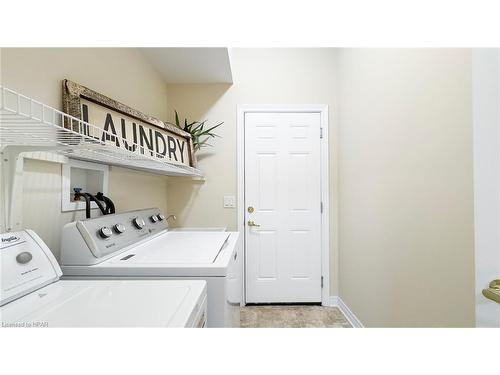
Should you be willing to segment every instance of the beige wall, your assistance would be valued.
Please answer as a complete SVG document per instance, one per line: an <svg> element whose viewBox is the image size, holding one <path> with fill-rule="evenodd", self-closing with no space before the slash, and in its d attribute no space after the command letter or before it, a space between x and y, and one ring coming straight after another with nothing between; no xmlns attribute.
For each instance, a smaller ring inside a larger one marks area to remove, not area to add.
<svg viewBox="0 0 500 375"><path fill-rule="evenodd" d="M338 60L340 144L339 168L340 226L340 296L366 326L474 326L474 293L471 92L471 50L340 50Z"/></svg>
<svg viewBox="0 0 500 375"><path fill-rule="evenodd" d="M163 119L167 116L167 95L166 86L160 75L147 62L137 49L107 49L2 49L1 55L2 75L2 83L6 86L54 107L60 109L61 105L61 80L67 78L87 86L144 112ZM72 213L61 213L61 165L41 161L25 160L23 223L25 227L34 229L44 240L57 256L59 255L59 241L61 227L68 222L84 216L84 212ZM168 181L165 177L118 168L111 168L109 185L109 194L120 211L151 206L157 206L166 212L167 208L166 186Z"/></svg>
<svg viewBox="0 0 500 375"><path fill-rule="evenodd" d="M366 326L472 326L474 321L473 238L471 124L471 79L469 50L334 50L326 49L302 50L277 49L267 50L232 50L233 86L215 85L168 85L170 116L174 108L190 118L225 122L215 148L200 156L200 168L206 172L206 182L169 182L168 204L170 212L179 215L178 225L197 226L226 226L236 229L236 210L222 208L223 195L236 195L236 105L241 104L291 103L324 103L330 106L330 154L332 231L331 266L331 294L341 296Z"/></svg>
<svg viewBox="0 0 500 375"><path fill-rule="evenodd" d="M182 181L170 179L168 189L168 202L169 212L179 216L176 225L189 226L226 226L234 231L237 226L236 209L223 208L223 195L237 195L236 148L236 109L238 104L326 104L330 106L331 166L331 174L333 180L336 150L335 139L336 130L334 117L336 77L334 73L336 52L332 49L233 49L231 55L231 63L234 80L234 85L168 85L168 104L170 117L175 109L183 116L193 119L209 119L211 123L224 121L224 125L216 131L222 138L217 138L213 143L215 147L199 154L199 167L205 172L206 178L205 182L186 180ZM336 243L332 241L332 267L331 294L337 294L336 269ZM331 209L334 214L335 200L331 199ZM333 214L331 222L333 231L336 221Z"/></svg>

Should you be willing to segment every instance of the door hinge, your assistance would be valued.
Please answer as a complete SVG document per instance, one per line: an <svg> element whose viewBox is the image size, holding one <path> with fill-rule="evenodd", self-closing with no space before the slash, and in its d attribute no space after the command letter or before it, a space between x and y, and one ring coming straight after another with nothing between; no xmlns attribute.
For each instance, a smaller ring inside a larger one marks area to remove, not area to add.
<svg viewBox="0 0 500 375"><path fill-rule="evenodd" d="M321 276L321 288L323 288L324 282L324 278L325 277Z"/></svg>
<svg viewBox="0 0 500 375"><path fill-rule="evenodd" d="M321 200L320 205L320 213L323 213L323 203Z"/></svg>
<svg viewBox="0 0 500 375"><path fill-rule="evenodd" d="M323 137L323 129L324 128L320 127L320 139L324 138Z"/></svg>

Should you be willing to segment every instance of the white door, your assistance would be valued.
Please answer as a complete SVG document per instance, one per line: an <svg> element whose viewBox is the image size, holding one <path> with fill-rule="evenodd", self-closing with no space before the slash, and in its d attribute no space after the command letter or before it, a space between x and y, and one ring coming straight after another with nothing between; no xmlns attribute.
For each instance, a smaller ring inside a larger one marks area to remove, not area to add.
<svg viewBox="0 0 500 375"><path fill-rule="evenodd" d="M263 112L261 113L246 113L244 118L245 136L245 192L246 282L246 303L309 302L321 302L321 234L320 147L320 113L303 113Z"/></svg>
<svg viewBox="0 0 500 375"><path fill-rule="evenodd" d="M496 49L474 50L473 68L473 100L474 172L475 237L476 325L480 327L500 327L500 303L494 300L500 298L500 50Z"/></svg>

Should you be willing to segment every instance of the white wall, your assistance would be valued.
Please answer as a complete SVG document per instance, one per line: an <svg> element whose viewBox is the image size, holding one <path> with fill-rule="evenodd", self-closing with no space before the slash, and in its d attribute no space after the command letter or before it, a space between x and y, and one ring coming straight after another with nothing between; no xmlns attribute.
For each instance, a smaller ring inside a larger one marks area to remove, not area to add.
<svg viewBox="0 0 500 375"><path fill-rule="evenodd" d="M339 164L340 244L340 296L366 326L474 326L474 258L472 167L471 50L434 49L420 50L343 49L338 54L340 147Z"/></svg>
<svg viewBox="0 0 500 375"><path fill-rule="evenodd" d="M153 116L165 120L167 113L167 93L166 86L162 78L149 64L137 49L115 49L111 48L93 49L7 49L3 48L1 54L2 84L23 94L43 102L58 109L62 106L62 90L61 82L65 77L82 84ZM65 223L84 217L84 212L80 211L76 214L71 212L61 213L61 165L39 161L25 160L23 207L23 227L34 229L58 257L60 232ZM157 206L167 212L167 178L155 175L116 168L111 168L109 184L109 195L115 202L118 211Z"/></svg>
<svg viewBox="0 0 500 375"><path fill-rule="evenodd" d="M483 49L474 51L473 59L474 75L474 181L475 207L475 237L476 325L480 327L500 327L500 305L485 298L482 294L482 289L488 287L489 282L500 277L500 237L499 233L500 223L500 51L496 49Z"/></svg>

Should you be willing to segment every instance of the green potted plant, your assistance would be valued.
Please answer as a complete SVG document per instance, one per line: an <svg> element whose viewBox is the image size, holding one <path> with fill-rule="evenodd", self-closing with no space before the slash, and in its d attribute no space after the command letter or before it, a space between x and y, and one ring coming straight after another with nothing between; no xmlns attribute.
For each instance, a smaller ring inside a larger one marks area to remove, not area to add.
<svg viewBox="0 0 500 375"><path fill-rule="evenodd" d="M222 122L210 127L206 127L207 120L201 121L194 121L190 122L185 118L182 126L177 112L175 109L175 124L172 124L187 132L191 135L193 143L193 147L195 152L199 150L203 147L212 146L211 144L207 143L211 138L219 137L219 136L212 131L224 123Z"/></svg>

